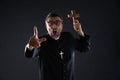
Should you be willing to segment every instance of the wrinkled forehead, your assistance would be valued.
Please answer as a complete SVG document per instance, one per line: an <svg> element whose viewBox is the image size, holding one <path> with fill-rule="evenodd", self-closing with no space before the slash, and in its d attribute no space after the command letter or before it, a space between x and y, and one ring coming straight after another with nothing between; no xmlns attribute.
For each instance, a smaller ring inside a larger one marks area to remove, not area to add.
<svg viewBox="0 0 120 80"><path fill-rule="evenodd" d="M61 21L63 20L59 17L50 17L45 20L47 21Z"/></svg>

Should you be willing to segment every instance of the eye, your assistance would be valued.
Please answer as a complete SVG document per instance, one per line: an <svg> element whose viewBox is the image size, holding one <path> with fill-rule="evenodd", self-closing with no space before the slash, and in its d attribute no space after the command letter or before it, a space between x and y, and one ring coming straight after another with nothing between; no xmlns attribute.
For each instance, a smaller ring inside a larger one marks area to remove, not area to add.
<svg viewBox="0 0 120 80"><path fill-rule="evenodd" d="M47 21L48 25L51 26L55 24L55 25L59 25L63 22L61 20L57 20L55 21Z"/></svg>

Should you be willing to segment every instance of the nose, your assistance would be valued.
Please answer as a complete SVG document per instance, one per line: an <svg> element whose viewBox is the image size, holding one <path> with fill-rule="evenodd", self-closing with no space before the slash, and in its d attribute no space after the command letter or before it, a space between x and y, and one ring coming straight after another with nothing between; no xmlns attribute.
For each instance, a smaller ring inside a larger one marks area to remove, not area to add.
<svg viewBox="0 0 120 80"><path fill-rule="evenodd" d="M57 27L56 24L53 24L52 27L54 29L58 28Z"/></svg>

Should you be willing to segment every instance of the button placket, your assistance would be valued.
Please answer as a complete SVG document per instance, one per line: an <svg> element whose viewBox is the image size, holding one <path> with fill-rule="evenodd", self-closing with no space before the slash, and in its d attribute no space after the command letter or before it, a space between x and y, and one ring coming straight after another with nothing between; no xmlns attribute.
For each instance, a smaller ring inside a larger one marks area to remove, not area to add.
<svg viewBox="0 0 120 80"><path fill-rule="evenodd" d="M63 79L66 80L66 64L64 62L63 67L63 71L64 69L63 75Z"/></svg>

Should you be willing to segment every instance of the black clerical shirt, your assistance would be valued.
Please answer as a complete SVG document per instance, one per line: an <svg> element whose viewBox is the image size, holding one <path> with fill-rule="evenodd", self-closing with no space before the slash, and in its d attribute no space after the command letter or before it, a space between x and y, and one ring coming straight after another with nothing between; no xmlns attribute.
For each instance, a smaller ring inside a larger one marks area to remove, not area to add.
<svg viewBox="0 0 120 80"><path fill-rule="evenodd" d="M49 35L41 36L47 38L47 41L43 42L39 48L36 48L31 51L30 51L27 49L26 48L25 55L27 57L37 57L37 56L39 57L40 73L40 80L73 80L74 78L74 57L75 53L74 55L75 50L77 50L81 52L84 52L89 50L89 36L87 35L84 36L86 37L79 36L79 39L75 39L69 32L62 32L60 38L57 40L56 40L52 38ZM62 54L59 53L63 52L62 53Z"/></svg>

